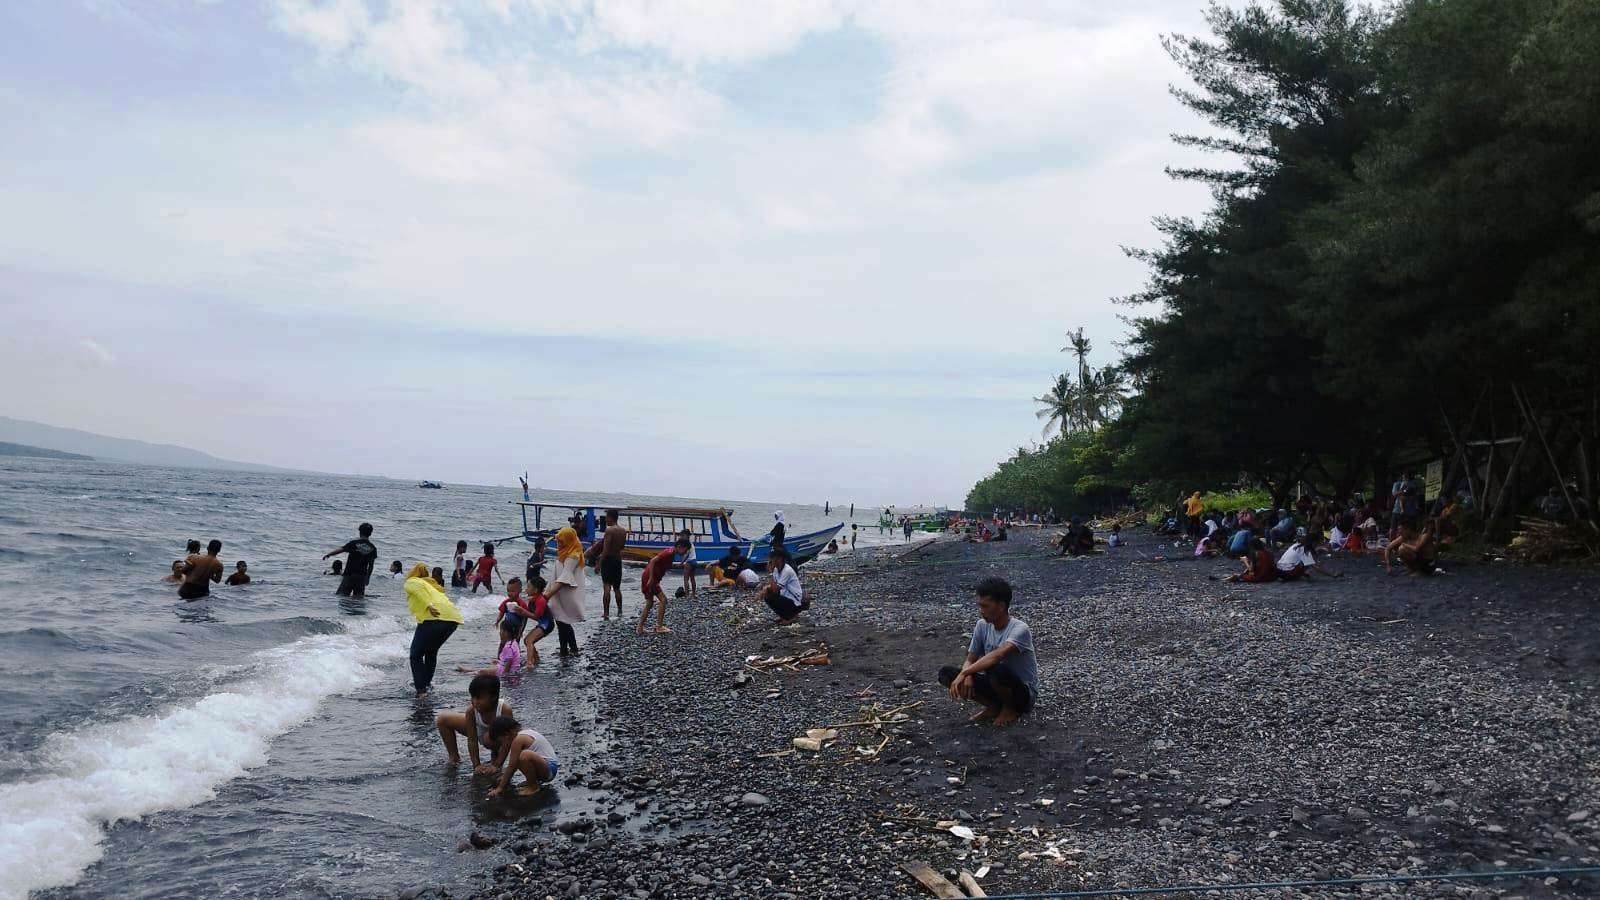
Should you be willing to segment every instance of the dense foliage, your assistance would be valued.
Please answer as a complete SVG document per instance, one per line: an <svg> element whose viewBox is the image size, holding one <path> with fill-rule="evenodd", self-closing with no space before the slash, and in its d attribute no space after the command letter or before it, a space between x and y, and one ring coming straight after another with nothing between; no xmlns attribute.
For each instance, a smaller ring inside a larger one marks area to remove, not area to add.
<svg viewBox="0 0 1600 900"><path fill-rule="evenodd" d="M1521 496L1550 485L1557 467L1594 501L1600 331L1600 4L1590 0L1405 0L1371 10L1343 0L1279 0L1275 5L1209 9L1210 37L1173 37L1166 47L1194 85L1175 94L1208 128L1179 142L1219 152L1219 166L1171 173L1211 185L1215 205L1202 220L1159 219L1164 245L1134 254L1151 268L1147 286L1124 301L1135 307L1132 342L1120 367L1139 391L1121 404L1121 415L1090 440L1113 465L1103 475L1116 484L1178 486L1261 485L1281 497L1299 482L1339 495L1366 486L1382 492L1398 467L1455 455L1448 427L1512 434L1525 407L1548 433L1526 456ZM968 500L1047 496L1058 508L1089 505L1088 498L1017 488L1015 478L1057 489L1085 477L1076 453L1051 444L1007 461ZM1500 480L1516 483L1515 465Z"/></svg>

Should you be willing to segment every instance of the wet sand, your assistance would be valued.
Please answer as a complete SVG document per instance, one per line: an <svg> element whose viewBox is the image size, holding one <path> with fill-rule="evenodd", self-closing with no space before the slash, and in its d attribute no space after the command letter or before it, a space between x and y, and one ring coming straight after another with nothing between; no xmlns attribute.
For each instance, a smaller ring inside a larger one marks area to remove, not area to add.
<svg viewBox="0 0 1600 900"><path fill-rule="evenodd" d="M482 897L780 897L925 895L897 864L922 859L947 875L989 867L981 881L988 893L1594 865L1600 808L1595 695L1600 638L1592 624L1600 572L1444 562L1449 575L1427 580L1384 576L1375 558L1332 561L1344 579L1258 586L1221 583L1235 562L1197 561L1142 531L1115 553L1078 560L1048 557L1040 532L1018 529L1006 544L940 543L895 560L891 550L825 561L804 571L816 605L796 626L736 634L732 620L770 621L749 593L713 592L671 605L672 635L635 638L630 627L602 628L561 688L594 698L567 714L577 745L563 759L564 801L496 831L506 861L481 886ZM1008 730L965 723L969 708L948 699L932 678L939 664L960 662L976 614L970 586L993 573L1015 584L1014 615L1030 623L1038 643L1042 694L1036 713ZM1578 897L1600 894L1600 882L1565 879L1413 884L1316 892L1241 892L1233 896ZM863 706L898 707L921 701L900 725L848 728L819 752L781 753L809 728L861 720ZM826 645L832 663L736 679L747 655L786 656ZM953 821L973 830L970 843L948 830Z"/></svg>

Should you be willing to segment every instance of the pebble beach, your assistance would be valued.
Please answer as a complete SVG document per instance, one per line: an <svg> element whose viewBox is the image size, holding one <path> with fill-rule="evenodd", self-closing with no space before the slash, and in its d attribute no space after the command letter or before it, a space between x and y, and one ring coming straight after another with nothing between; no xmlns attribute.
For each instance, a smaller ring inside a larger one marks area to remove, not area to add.
<svg viewBox="0 0 1600 900"><path fill-rule="evenodd" d="M571 728L555 799L473 836L495 860L476 896L506 898L927 896L901 865L923 861L954 883L965 871L989 894L1586 866L1597 862L1596 669L1600 646L1589 619L1600 576L1587 570L1448 561L1449 574L1429 580L1385 576L1374 558L1331 561L1343 579L1257 586L1221 582L1235 562L1192 559L1140 528L1127 547L1080 560L1050 556L1047 529L1016 529L1007 543L935 542L826 558L803 570L816 604L795 626L773 628L751 594L720 591L672 604L669 635L640 637L617 623L600 629L550 698ZM938 665L960 661L976 614L970 586L989 574L1008 578L1017 589L1012 614L1031 624L1039 652L1041 698L1033 714L1011 729L967 724L968 707L946 698L933 678ZM1332 889L1240 891L1243 897L1593 897L1600 881L1551 877L1497 881L1391 883ZM404 897L461 893L421 883ZM817 750L797 748L795 738L819 738ZM780 663L810 654L826 664Z"/></svg>

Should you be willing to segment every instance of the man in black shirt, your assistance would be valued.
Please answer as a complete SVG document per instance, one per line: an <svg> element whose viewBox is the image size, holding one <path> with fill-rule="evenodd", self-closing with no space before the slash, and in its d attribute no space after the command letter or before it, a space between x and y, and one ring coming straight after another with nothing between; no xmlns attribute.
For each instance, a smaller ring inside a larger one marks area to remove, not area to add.
<svg viewBox="0 0 1600 900"><path fill-rule="evenodd" d="M739 573L749 566L748 558L743 556L739 544L731 545L728 553L709 568L713 586L730 585L737 586Z"/></svg>
<svg viewBox="0 0 1600 900"><path fill-rule="evenodd" d="M369 539L374 527L369 523L362 523L358 529L359 537L326 554L324 560L339 554L348 554L343 576L337 590L338 595L344 597L364 597L365 590L377 557L376 547Z"/></svg>

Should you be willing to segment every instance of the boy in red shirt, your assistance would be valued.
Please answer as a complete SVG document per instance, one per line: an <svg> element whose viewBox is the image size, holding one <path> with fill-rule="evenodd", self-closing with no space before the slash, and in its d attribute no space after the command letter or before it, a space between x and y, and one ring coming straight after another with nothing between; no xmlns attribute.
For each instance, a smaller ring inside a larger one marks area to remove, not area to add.
<svg viewBox="0 0 1600 900"><path fill-rule="evenodd" d="M642 635L652 607L659 603L658 621L653 633L662 634L670 633L664 624L667 599L661 587L661 580L672 567L675 554L688 552L690 545L688 539L680 538L674 547L665 549L652 558L645 568L641 580L641 586L644 597L644 601L640 619L636 629L637 634Z"/></svg>

